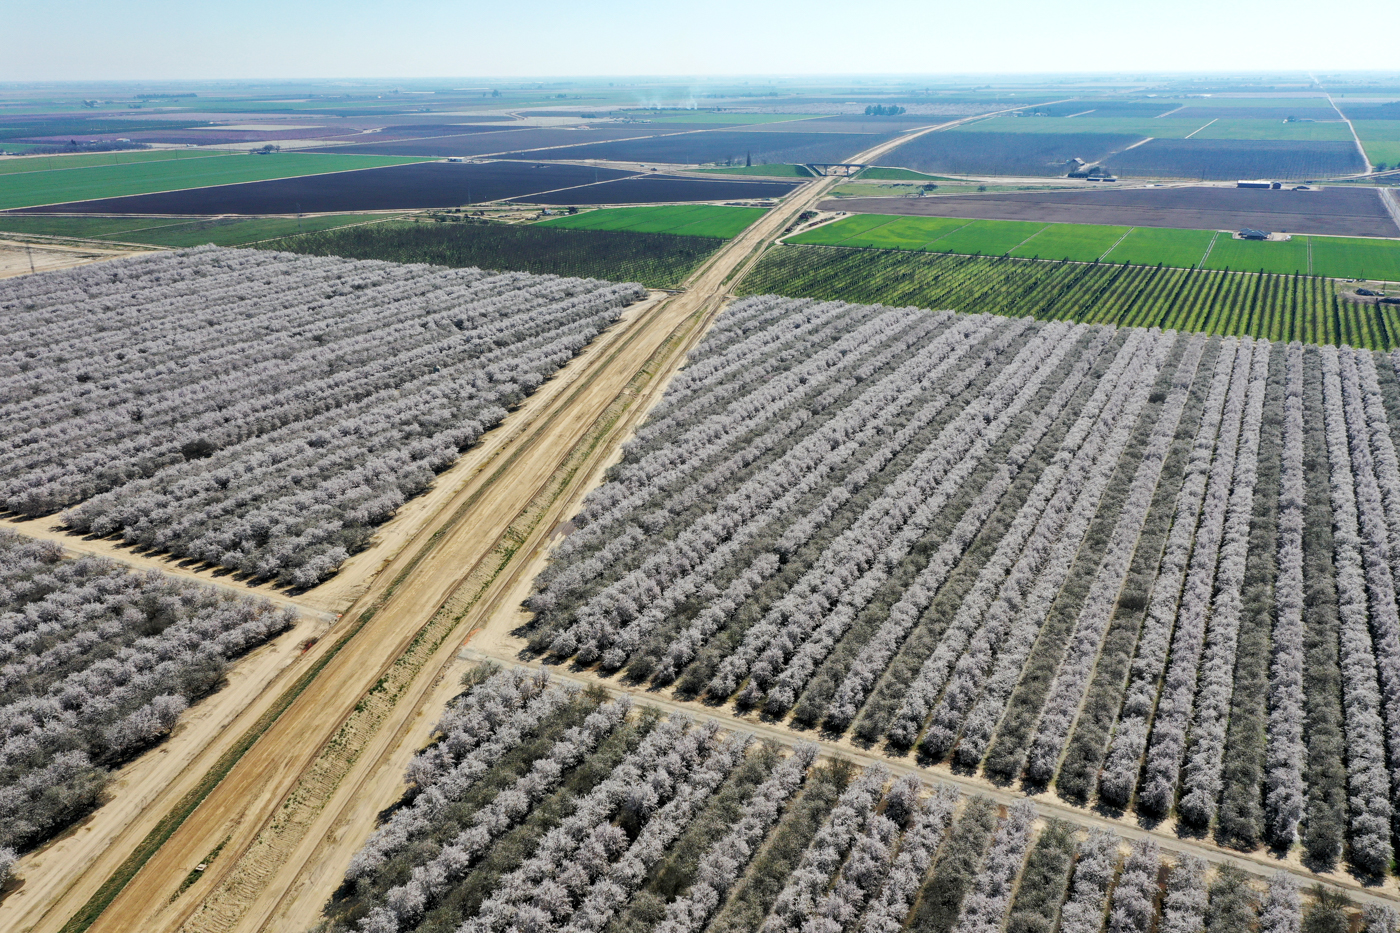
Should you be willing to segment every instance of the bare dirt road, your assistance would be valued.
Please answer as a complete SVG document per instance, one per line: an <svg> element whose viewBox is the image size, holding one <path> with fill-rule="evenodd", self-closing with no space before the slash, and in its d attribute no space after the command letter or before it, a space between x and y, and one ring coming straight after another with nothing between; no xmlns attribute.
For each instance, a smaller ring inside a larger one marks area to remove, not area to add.
<svg viewBox="0 0 1400 933"><path fill-rule="evenodd" d="M380 542L332 588L306 596L305 604L325 611L348 601L344 615L315 646L278 671L232 720L190 755L151 797L121 793L123 819L113 820L101 844L86 847L41 886L33 876L0 907L0 928L19 931L137 931L301 929L313 922L381 808L400 794L403 763L426 736L452 689L457 650L464 636L500 610L524 584L552 529L600 478L602 468L664 389L666 381L720 310L728 288L795 219L842 180L834 177L809 182L712 257L677 294L636 309L465 457L397 530L387 528ZM887 141L852 159L868 162L912 136L963 121L953 121ZM219 855L202 874L190 872L217 850Z"/></svg>
<svg viewBox="0 0 1400 933"><path fill-rule="evenodd" d="M1217 864L1227 863L1264 877L1280 869L1294 875L1304 888L1320 882L1341 890L1364 905L1374 903L1395 906L1400 902L1400 883L1390 878L1382 886L1366 885L1342 871L1317 874L1305 867L1296 853L1281 859L1266 851L1241 852L1216 846L1209 839L1179 835L1170 822L1149 825L1138 821L1132 814L1115 815L1068 805L1051 793L1030 794L952 769L946 762L930 767L916 764L911 758L891 758L859 746L846 737L833 741L814 731L798 731L754 713L739 715L730 707L717 707L676 699L672 690L629 684L616 677L602 678L591 672L552 668L554 679L601 688L615 696L630 696L635 702L702 721L712 721L725 729L783 743L810 742L817 744L824 756L849 760L863 767L879 763L897 776L914 775L926 784L947 783L967 794L983 795L1007 807L1023 799L1032 799L1041 817L1062 819L1087 828L1107 830L1130 842L1144 838L1154 838L1168 853L1189 854ZM517 664L525 642L508 634L522 620L503 613L477 638L461 649L458 656L465 663Z"/></svg>
<svg viewBox="0 0 1400 933"><path fill-rule="evenodd" d="M5 239L0 241L0 278L5 278L63 269L129 255L135 255L138 251L126 249L108 249L66 244L40 243Z"/></svg>

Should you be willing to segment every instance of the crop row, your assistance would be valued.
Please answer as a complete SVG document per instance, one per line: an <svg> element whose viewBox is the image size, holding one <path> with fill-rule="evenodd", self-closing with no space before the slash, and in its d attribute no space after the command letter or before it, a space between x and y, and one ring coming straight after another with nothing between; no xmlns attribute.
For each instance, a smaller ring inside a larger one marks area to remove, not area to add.
<svg viewBox="0 0 1400 933"><path fill-rule="evenodd" d="M1400 306L1353 302L1337 296L1333 280L1303 275L1244 274L1225 271L1097 263L1051 262L1008 258L795 246L783 246L769 252L738 286L742 295L768 294L951 309L962 311L1179 330L1387 350L1400 346Z"/></svg>
<svg viewBox="0 0 1400 933"><path fill-rule="evenodd" d="M109 780L110 770L165 737L187 705L217 688L230 661L290 626L296 616L266 603L218 593L206 587L180 583L155 571L137 575L100 558L65 559L59 546L0 531L0 876L6 852L41 843L95 807Z"/></svg>
<svg viewBox="0 0 1400 933"><path fill-rule="evenodd" d="M0 429L10 442L0 456L0 502L9 511L32 517L61 510L66 527L233 568L256 578L309 587L332 574L406 499L426 489L433 477L644 293L640 287L585 280L310 258L211 247L7 282L0 294L9 339L0 366Z"/></svg>
<svg viewBox="0 0 1400 933"><path fill-rule="evenodd" d="M1066 800L1168 816L1242 849L1300 844L1318 865L1344 859L1369 876L1389 872L1400 774L1400 470L1389 422L1400 415L1400 381L1388 358L1363 351L1140 329L763 297L738 302L696 352L601 488L592 493L530 599L532 649L696 697L839 733L930 764L944 761L1030 788L1052 787Z"/></svg>
<svg viewBox="0 0 1400 933"><path fill-rule="evenodd" d="M437 739L410 767L408 792L360 854L327 912L327 930L571 933L843 933L975 933L1208 931L1346 929L1357 913L1344 897L1318 889L1305 901L1295 880L1281 872L1266 880L1227 866L1212 870L1194 857L1165 855L1150 839L1129 845L1103 829L1082 833L1063 821L1042 819L1027 800L1006 809L941 785L928 790L914 777L893 779L886 769L818 761L812 744L791 749L655 713L553 685L545 674L479 670L468 676L472 687L449 706ZM1366 933L1394 933L1400 914L1373 906L1360 919Z"/></svg>

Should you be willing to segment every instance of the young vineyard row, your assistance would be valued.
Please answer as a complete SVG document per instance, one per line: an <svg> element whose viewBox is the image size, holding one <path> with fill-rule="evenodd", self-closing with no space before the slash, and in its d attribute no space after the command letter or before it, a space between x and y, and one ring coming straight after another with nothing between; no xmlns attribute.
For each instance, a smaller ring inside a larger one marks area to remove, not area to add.
<svg viewBox="0 0 1400 933"><path fill-rule="evenodd" d="M928 253L781 246L768 253L738 286L743 295L778 293L789 296L942 308L1038 318L1173 329L1214 334L1387 350L1400 347L1400 306L1350 302L1337 296L1333 280L1303 275L1241 274L1226 271L1112 264L1057 262Z"/></svg>
<svg viewBox="0 0 1400 933"><path fill-rule="evenodd" d="M420 492L515 404L566 363L645 292L638 285L318 258L210 247L10 280L0 287L7 340L0 362L0 432L9 442L0 453L0 508L31 517L59 511L70 530L107 536L298 586L314 585L335 571L408 498Z"/></svg>
<svg viewBox="0 0 1400 933"><path fill-rule="evenodd" d="M1400 382L1390 359L1370 352L1140 329L763 297L739 301L713 328L602 486L591 495L531 596L530 647L557 658L807 726L1033 788L1051 786L1065 799L1176 819L1237 848L1302 845L1316 866L1344 860L1375 876L1390 870L1400 768L1400 469L1390 423L1400 417Z"/></svg>
<svg viewBox="0 0 1400 933"><path fill-rule="evenodd" d="M445 222L440 224L412 223L373 224L296 236L262 244L268 248L320 256L335 256L406 263L425 263L456 268L473 267L639 282L653 288L674 288L723 244L713 236L694 236L614 230L577 230L551 225L521 225Z"/></svg>
<svg viewBox="0 0 1400 933"><path fill-rule="evenodd" d="M1008 809L941 785L928 792L915 777L894 778L879 765L861 771L843 762L818 762L814 745L788 749L690 722L555 686L542 674L478 671L475 685L450 706L440 726L441 738L409 766L409 793L356 856L340 891L328 907L327 931L370 933L702 933L983 933L1204 931L1208 933L1295 933L1300 929L1347 929L1358 912L1337 893L1304 895L1284 872L1267 879L1162 851L1151 839L1129 844L1106 831L1079 832L1065 822L1041 819L1026 800ZM1373 906L1359 918L1366 933L1394 933L1400 914Z"/></svg>
<svg viewBox="0 0 1400 933"><path fill-rule="evenodd" d="M229 661L293 625L296 615L260 601L221 594L209 588L180 583L157 572L137 574L98 558L64 559L60 547L0 530L0 883L15 851L43 842L96 806L112 768L165 737L188 704L217 688Z"/></svg>

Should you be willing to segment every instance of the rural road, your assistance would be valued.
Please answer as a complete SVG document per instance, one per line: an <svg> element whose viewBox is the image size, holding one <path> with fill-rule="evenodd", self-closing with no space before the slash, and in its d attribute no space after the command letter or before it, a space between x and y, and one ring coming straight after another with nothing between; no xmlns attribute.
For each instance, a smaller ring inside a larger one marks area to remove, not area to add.
<svg viewBox="0 0 1400 933"><path fill-rule="evenodd" d="M550 666L551 678L585 687L601 687L614 696L628 696L636 702L701 721L712 721L725 729L791 745L805 740L819 745L823 755L852 761L861 766L882 764L896 776L913 775L928 785L943 783L954 786L964 793L982 795L1006 806L1029 798L1043 818L1058 818L1087 828L1108 830L1128 842L1151 837L1167 852L1197 856L1210 862L1232 864L1255 875L1269 875L1280 869L1296 876L1303 888L1322 881L1342 890L1363 906L1372 903L1396 906L1400 899L1391 882L1384 888L1367 887L1342 872L1321 876L1304 868L1293 858L1281 861L1262 852L1242 853L1178 835L1161 827L1147 828L1129 818L1112 818L1095 811L1062 803L1052 794L1028 794L955 772L945 764L933 768L916 765L905 759L894 759L853 747L849 742L830 742L814 732L801 732L751 716L736 716L730 708L670 700L647 687L625 685L616 679L605 679ZM458 657L468 662L515 666L522 665L515 646L485 648L469 644L460 649Z"/></svg>
<svg viewBox="0 0 1400 933"><path fill-rule="evenodd" d="M65 841L64 856L24 865L25 885L0 904L0 927L8 931L211 931L304 929L312 924L383 807L401 795L403 766L427 736L453 686L449 673L465 635L511 609L507 596L527 584L554 526L572 513L624 439L660 397L667 381L721 310L730 287L796 218L844 179L818 178L800 187L707 261L676 295L644 302L625 316L439 479L412 527L390 528L350 577L360 579L341 618L315 644L260 680L256 696L240 695L241 708L149 786L137 793L121 787L111 803ZM870 162L909 138L979 117L955 120L901 135L854 156L852 162ZM314 590L296 602L327 611Z"/></svg>

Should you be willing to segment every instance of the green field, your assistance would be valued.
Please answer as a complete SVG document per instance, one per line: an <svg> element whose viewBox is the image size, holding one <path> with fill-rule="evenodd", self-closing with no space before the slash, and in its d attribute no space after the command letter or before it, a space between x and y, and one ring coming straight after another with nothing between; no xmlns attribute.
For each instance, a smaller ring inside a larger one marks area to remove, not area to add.
<svg viewBox="0 0 1400 933"><path fill-rule="evenodd" d="M1109 263L1210 269L1400 280L1400 240L1296 236L1286 241L1243 241L1214 231L1008 221L863 214L850 216L789 238L790 244L939 252Z"/></svg>
<svg viewBox="0 0 1400 933"><path fill-rule="evenodd" d="M926 174L902 168L870 167L860 172L857 178L870 181L950 181L955 180L942 176Z"/></svg>
<svg viewBox="0 0 1400 933"><path fill-rule="evenodd" d="M766 209L702 205L687 206L648 206L595 210L546 220L535 225L561 228L602 230L619 230L648 233L663 233L728 239L736 236L764 214Z"/></svg>
<svg viewBox="0 0 1400 933"><path fill-rule="evenodd" d="M1369 240L1365 239L1315 236L1310 238L1313 268L1327 269L1330 275L1349 278L1375 279L1400 282L1400 251L1395 240Z"/></svg>
<svg viewBox="0 0 1400 933"><path fill-rule="evenodd" d="M1372 165L1384 165L1391 168L1400 166L1400 121L1358 120L1353 124Z"/></svg>
<svg viewBox="0 0 1400 933"><path fill-rule="evenodd" d="M181 159L0 175L0 209L24 207L301 176L428 161L420 158L298 153L274 153L266 155L239 154L195 159Z"/></svg>
<svg viewBox="0 0 1400 933"><path fill-rule="evenodd" d="M32 156L0 159L0 175L8 174L38 172L120 164L228 156L228 151L201 149L174 149L170 150L132 150L98 153L81 153L69 155Z"/></svg>
<svg viewBox="0 0 1400 933"><path fill-rule="evenodd" d="M1047 224L1035 222L976 220L949 232L930 242L924 249L930 251L969 254L1003 256L1046 228Z"/></svg>
<svg viewBox="0 0 1400 933"><path fill-rule="evenodd" d="M1009 255L1022 258L1065 259L1083 262L1093 262L1098 260L1121 240L1130 228L1113 226L1090 226L1071 224L1050 224L1021 245L1010 251Z"/></svg>
<svg viewBox="0 0 1400 933"><path fill-rule="evenodd" d="M1307 274L1311 271L1309 267L1309 246L1307 237L1295 237L1285 242L1235 240L1222 235L1216 241L1202 265L1207 268L1243 271L1261 271L1280 274ZM1324 274L1335 275L1335 270L1327 269Z"/></svg>
<svg viewBox="0 0 1400 933"><path fill-rule="evenodd" d="M1162 228L1135 228L1104 259L1109 262L1151 265L1161 264L1167 266L1187 268L1197 265L1216 236L1214 231L1185 230Z"/></svg>
<svg viewBox="0 0 1400 933"><path fill-rule="evenodd" d="M784 296L957 310L1129 326L1151 326L1226 335L1251 335L1271 340L1348 345L1385 351L1400 346L1400 307L1351 302L1338 297L1333 281L1319 276L1259 274L1106 263L1090 264L892 250L868 252L809 246L781 246L768 252L734 290L739 295L780 294Z"/></svg>
<svg viewBox="0 0 1400 933"><path fill-rule="evenodd" d="M209 243L222 246L239 246L279 237L327 230L354 224L391 219L381 214L339 214L289 218L284 217L250 218L207 218L192 220L176 220L147 217L51 217L40 215L0 215L0 233L50 235L174 247L194 246Z"/></svg>
<svg viewBox="0 0 1400 933"><path fill-rule="evenodd" d="M1273 140L1294 141L1352 141L1352 134L1346 123L1338 121L1332 122L1300 122L1286 123L1281 119L1273 120L1224 118L1220 119L1201 130L1192 138L1207 139Z"/></svg>
<svg viewBox="0 0 1400 933"><path fill-rule="evenodd" d="M790 164L767 164L748 166L730 166L715 168L694 169L695 172L741 175L751 175L773 177L790 177L809 178L814 177L812 172L802 165Z"/></svg>

